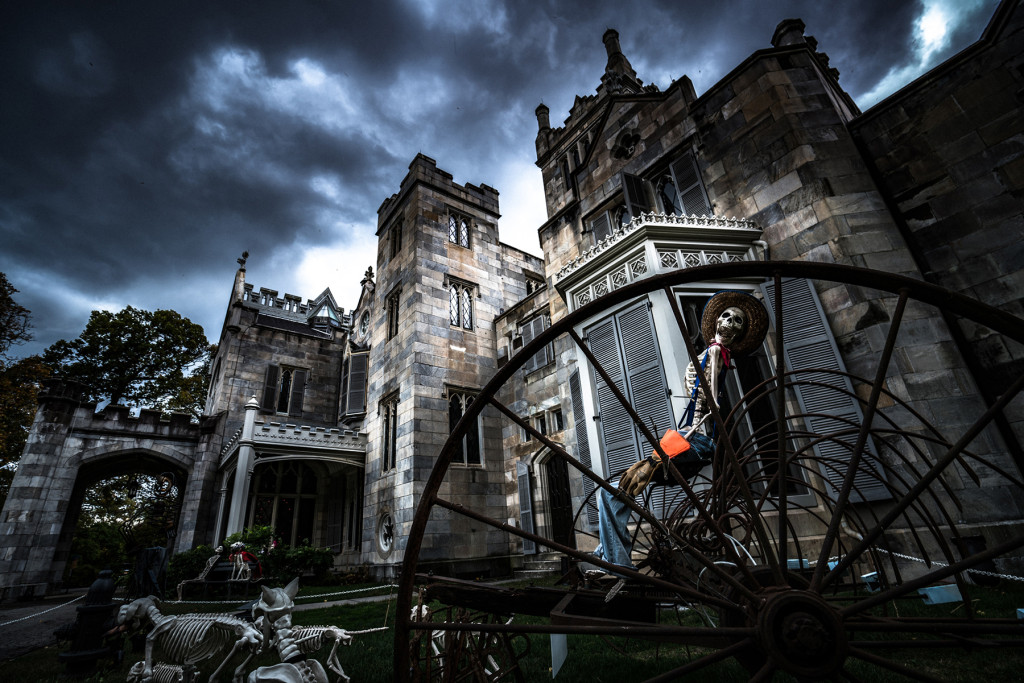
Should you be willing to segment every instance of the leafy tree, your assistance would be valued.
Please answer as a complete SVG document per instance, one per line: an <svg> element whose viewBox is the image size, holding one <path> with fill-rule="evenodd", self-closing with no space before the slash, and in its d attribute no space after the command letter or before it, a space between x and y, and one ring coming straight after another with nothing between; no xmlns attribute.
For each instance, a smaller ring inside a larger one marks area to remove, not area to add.
<svg viewBox="0 0 1024 683"><path fill-rule="evenodd" d="M37 406L36 396L40 380L47 376L48 370L37 355L18 360L8 359L7 352L10 348L31 339L29 310L14 302L13 295L19 291L11 285L4 273L0 272L0 507L6 498L16 467L24 448Z"/></svg>
<svg viewBox="0 0 1024 683"><path fill-rule="evenodd" d="M197 418L201 413L207 390L209 360L213 349L200 326L171 310L146 311L128 307L118 312L93 311L83 333L73 341L60 340L46 349L43 358L56 375L81 382L92 392L89 398L97 402L189 412Z"/></svg>
<svg viewBox="0 0 1024 683"><path fill-rule="evenodd" d="M5 500L19 460L24 449L37 407L37 393L40 381L48 376L49 370L37 355L8 363L0 358L0 507Z"/></svg>
<svg viewBox="0 0 1024 683"><path fill-rule="evenodd" d="M13 295L19 291L13 287L4 273L0 272L0 360L7 360L6 354L11 346L23 343L31 339L29 310L14 302Z"/></svg>

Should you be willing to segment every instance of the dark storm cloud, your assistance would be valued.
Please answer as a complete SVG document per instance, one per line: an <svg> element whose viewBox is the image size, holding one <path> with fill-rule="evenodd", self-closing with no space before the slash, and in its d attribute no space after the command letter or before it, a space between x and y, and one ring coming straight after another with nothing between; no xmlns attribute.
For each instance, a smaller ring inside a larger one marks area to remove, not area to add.
<svg viewBox="0 0 1024 683"><path fill-rule="evenodd" d="M32 310L37 342L25 352L77 335L94 307L173 308L203 324L212 339L218 332L236 258L244 248L250 250L250 282L312 297L330 285L344 306L353 305L360 273L373 262L377 207L395 190L417 151L433 157L460 182L489 183L503 192L503 239L528 248L543 214L539 174L533 165L534 107L543 100L558 126L577 96L592 94L606 63L601 34L611 26L620 32L623 49L642 79L664 86L686 73L702 93L755 50L767 47L778 21L800 16L842 73L841 83L857 99L919 56L915 27L923 6L916 2L687 2L656 0L629 4L618 1L328 2L5 3L0 10L0 175L0 268L21 291L19 301ZM927 0L965 17L942 56L975 40L993 8L992 0L966 5L948 0Z"/></svg>

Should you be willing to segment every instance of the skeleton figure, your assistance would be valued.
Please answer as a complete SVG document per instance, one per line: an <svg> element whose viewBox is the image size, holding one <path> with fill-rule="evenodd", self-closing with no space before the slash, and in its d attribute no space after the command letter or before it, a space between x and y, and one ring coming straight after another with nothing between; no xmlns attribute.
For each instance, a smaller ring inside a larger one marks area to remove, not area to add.
<svg viewBox="0 0 1024 683"><path fill-rule="evenodd" d="M134 665L130 672L130 680L145 683L155 680L154 675L153 650L158 641L166 658L177 664L192 664L213 657L230 645L231 650L208 680L213 683L235 653L242 649L247 651L246 657L234 671L233 682L241 683L244 668L260 648L263 642L263 635L250 623L233 615L221 614L209 614L163 615L156 606L156 597L141 598L121 607L118 616L118 624L126 630L137 630L145 623L152 624L153 628L146 637L145 660Z"/></svg>
<svg viewBox="0 0 1024 683"><path fill-rule="evenodd" d="M233 564L231 579L239 581L247 581L251 579L252 572L245 558L245 543L237 542L231 545Z"/></svg>
<svg viewBox="0 0 1024 683"><path fill-rule="evenodd" d="M704 366L704 372L707 382L706 387L702 380L697 389L692 425L697 425L709 411L709 398L718 404L719 379L723 369L729 367L730 361L728 351L730 345L743 336L748 324L746 313L737 307L729 307L722 312L716 322L715 338L709 346L698 358L698 363ZM698 371L692 361L686 368L684 379L685 391L687 395L693 395L693 391L698 379ZM707 430L703 425L697 429Z"/></svg>
<svg viewBox="0 0 1024 683"><path fill-rule="evenodd" d="M177 587L177 601L183 601L183 591L185 586L196 583L203 583L212 569L224 556L224 550L223 546L218 546L215 551L215 554L209 557L205 566L196 579L186 579L180 582Z"/></svg>
<svg viewBox="0 0 1024 683"><path fill-rule="evenodd" d="M349 681L336 656L338 645L350 645L351 637L344 629L331 626L292 626L291 615L294 604L294 598L298 591L298 577L284 588L261 587L262 594L260 600L253 608L253 612L268 644L273 646L277 651L282 663L258 668L249 675L248 683L274 682L279 683L328 683L328 677L322 665L316 659L308 659L307 655L320 649L326 639L335 640L334 645L328 657L328 667L345 683Z"/></svg>
<svg viewBox="0 0 1024 683"><path fill-rule="evenodd" d="M724 309L715 320L714 338L704 352L697 357L697 365L691 361L684 374L684 383L686 394L694 397L692 419L687 423L693 427L687 435L694 431L709 432L708 421L704 419L710 412L710 400L717 406L720 380L724 369L731 365L729 347L744 337L749 326L748 314L739 307L731 306ZM639 495L651 481L661 463L652 456L633 465L621 477L619 487L631 496ZM698 365L704 369L704 379L699 379Z"/></svg>

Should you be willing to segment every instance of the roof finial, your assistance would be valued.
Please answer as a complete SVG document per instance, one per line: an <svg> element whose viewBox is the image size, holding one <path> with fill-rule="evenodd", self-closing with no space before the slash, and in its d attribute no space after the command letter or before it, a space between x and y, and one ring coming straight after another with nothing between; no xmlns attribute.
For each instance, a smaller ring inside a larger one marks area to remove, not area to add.
<svg viewBox="0 0 1024 683"><path fill-rule="evenodd" d="M243 252L241 258L237 259L240 269L244 271L247 260L249 254L247 250Z"/></svg>

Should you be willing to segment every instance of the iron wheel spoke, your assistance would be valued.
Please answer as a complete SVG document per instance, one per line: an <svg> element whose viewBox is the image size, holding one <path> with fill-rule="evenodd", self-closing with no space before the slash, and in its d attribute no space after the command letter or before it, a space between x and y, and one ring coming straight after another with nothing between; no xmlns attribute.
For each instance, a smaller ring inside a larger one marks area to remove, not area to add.
<svg viewBox="0 0 1024 683"><path fill-rule="evenodd" d="M890 323L884 347L880 358L860 429L836 503L832 519L825 535L811 582L811 590L820 590L823 575L841 522L843 521L855 478L861 462L892 356L908 298L908 289L900 289L898 301Z"/></svg>

